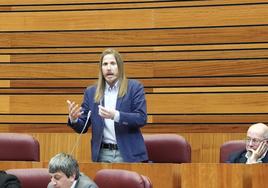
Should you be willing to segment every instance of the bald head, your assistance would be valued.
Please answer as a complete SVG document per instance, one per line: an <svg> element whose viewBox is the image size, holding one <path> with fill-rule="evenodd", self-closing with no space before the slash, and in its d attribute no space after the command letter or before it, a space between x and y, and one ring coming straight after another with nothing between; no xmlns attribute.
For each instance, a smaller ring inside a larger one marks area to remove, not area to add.
<svg viewBox="0 0 268 188"><path fill-rule="evenodd" d="M268 138L268 126L262 123L258 123L251 125L248 130L247 133L247 135L251 137L253 136L255 138L264 139Z"/></svg>

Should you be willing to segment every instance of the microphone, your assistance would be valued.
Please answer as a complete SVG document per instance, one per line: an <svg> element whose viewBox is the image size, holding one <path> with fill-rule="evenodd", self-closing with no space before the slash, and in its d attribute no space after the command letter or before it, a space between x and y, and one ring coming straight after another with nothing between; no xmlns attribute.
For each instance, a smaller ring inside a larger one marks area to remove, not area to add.
<svg viewBox="0 0 268 188"><path fill-rule="evenodd" d="M91 111L89 111L87 115L87 118L83 128L81 132L80 132L75 144L73 147L73 148L70 154L73 155L74 150L76 149L80 141L82 133L83 133L85 129L91 115Z"/></svg>

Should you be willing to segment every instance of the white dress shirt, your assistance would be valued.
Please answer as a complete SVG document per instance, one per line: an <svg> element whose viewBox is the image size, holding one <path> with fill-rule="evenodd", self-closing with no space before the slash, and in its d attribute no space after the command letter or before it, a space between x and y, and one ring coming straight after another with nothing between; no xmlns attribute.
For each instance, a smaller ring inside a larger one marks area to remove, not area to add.
<svg viewBox="0 0 268 188"><path fill-rule="evenodd" d="M268 150L265 151L267 152L264 152L262 156L256 160L256 163L262 163L262 159L266 156ZM251 155L251 152L247 152L245 156L248 160Z"/></svg>
<svg viewBox="0 0 268 188"><path fill-rule="evenodd" d="M115 144L117 143L116 139L114 126L114 122L119 122L119 117L120 119L119 112L120 111L116 111L115 115L114 120L110 119L104 119L105 125L104 127L103 138L102 142L105 143L110 143ZM104 107L110 109L116 109L116 104L118 95L119 87L119 82L117 81L113 87L110 87L110 85L106 83L106 85L104 95Z"/></svg>

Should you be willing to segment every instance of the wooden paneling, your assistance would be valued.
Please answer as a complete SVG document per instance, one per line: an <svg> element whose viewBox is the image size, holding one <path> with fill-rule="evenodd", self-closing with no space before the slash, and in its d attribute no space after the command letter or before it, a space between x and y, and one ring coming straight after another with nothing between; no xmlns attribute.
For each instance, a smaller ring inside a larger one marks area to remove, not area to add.
<svg viewBox="0 0 268 188"><path fill-rule="evenodd" d="M160 94L147 94L146 96L148 109L147 110L149 114L193 114L198 113L202 114L211 113L250 113L254 112L257 113L266 113L268 109L268 93L257 92L253 94L249 93L221 93L199 94ZM82 100L82 95L10 95L10 113L25 114L46 114L46 112L50 114L61 114L67 112L66 100L71 100L75 101L80 105ZM0 96L0 99L4 101L7 98L4 96Z"/></svg>
<svg viewBox="0 0 268 188"><path fill-rule="evenodd" d="M125 61L125 67L128 77L137 79L145 86L148 114L148 125L142 129L143 133L172 133L184 135L192 146L193 162L217 162L220 145L225 141L233 139L242 139L249 125L256 122L268 123L268 28L267 0L261 1L257 0L173 1L151 0L43 0L39 1L27 0L7 0L0 3L0 132L22 132L32 134L41 142L41 160L46 161L57 152L63 151L70 152L77 135L66 126L67 112L67 99L81 103L83 94L86 87L95 83L97 79L98 63L101 52L108 47L114 47L120 51ZM79 161L90 161L90 133L82 136L81 146L77 150L75 155Z"/></svg>
<svg viewBox="0 0 268 188"><path fill-rule="evenodd" d="M10 86L10 81L8 80L0 80L0 87L5 88L9 88Z"/></svg>
<svg viewBox="0 0 268 188"><path fill-rule="evenodd" d="M197 164L194 164L190 165L182 165L183 170L187 173L183 173L181 179L181 188L193 187L206 188L216 188L214 187L222 188L229 187L244 188L249 185L245 185L243 181L244 181L243 173L244 173L246 167L241 165L223 165L207 164L207 166ZM189 178L187 177L192 177L194 176L196 178ZM205 172L206 173L201 173L201 172Z"/></svg>
<svg viewBox="0 0 268 188"><path fill-rule="evenodd" d="M210 124L220 124L223 122L226 124L245 124L247 125L253 122L259 122L261 121L268 122L268 118L267 114L222 114L217 113L213 114L200 114L193 113L189 114L148 114L147 124L157 127L159 125L165 126L192 124L190 125L199 124L207 125ZM59 114L7 114L9 113L4 114L0 114L0 123L3 124L9 123L24 124L39 124L36 126L40 126L40 129L42 129L42 124L66 124L67 118L67 109L65 113ZM34 131L32 130L28 130L29 132ZM219 128L217 127L214 129L216 130ZM31 112L34 113L36 112Z"/></svg>
<svg viewBox="0 0 268 188"><path fill-rule="evenodd" d="M0 11L36 11L59 10L93 10L95 9L100 10L115 9L138 8L157 8L162 7L160 8L167 7L188 7L199 6L216 5L221 6L231 5L253 4L258 3L258 1L241 0L225 1L214 0L213 2L207 1L171 1L151 0L139 1L127 0L95 1L78 0L78 1L71 0L57 1L44 0L41 2L39 2L28 0L22 1L19 5L14 2L1 2L0 7ZM65 6L67 4L70 6ZM266 1L261 2L265 3Z"/></svg>
<svg viewBox="0 0 268 188"><path fill-rule="evenodd" d="M154 188L160 188L164 187L169 188L176 188L180 187L180 166L177 164L161 164L139 163L117 163L113 164L105 163L97 163L83 162L79 162L80 171L87 175L93 180L98 170L103 169L123 169L133 171L145 176L149 177L149 178L152 183ZM38 162L32 163L34 162L9 162L4 163L0 162L0 168L4 170L14 168L47 168L48 164L46 163ZM161 173L158 172L161 171Z"/></svg>
<svg viewBox="0 0 268 188"><path fill-rule="evenodd" d="M38 127L34 128L34 126L26 126L20 131L20 126L16 126L19 128L12 129L13 125L11 125L9 130L1 130L1 132L22 132L26 130L31 130L31 131L35 129L36 133L30 133L40 142L40 161L49 161L51 157L60 152L64 152L71 153L76 142L78 138L78 134L74 133L70 128L65 125L59 125L58 129L52 127L52 128L48 125L42 127L48 129L44 132L38 131ZM181 135L190 143L192 152L192 163L205 162L219 162L219 149L222 144L228 140L241 139L245 139L245 133L234 133L230 131L231 128L228 129L230 132L224 133L213 133L206 131L207 133L202 132L202 126L199 126L199 132L193 133L178 133ZM91 161L91 150L90 146L91 132L82 135L80 142L75 150L74 149L73 155L81 162L87 162ZM160 131L162 130L157 128L156 133L168 133L167 129L168 129L167 125L164 131ZM144 134L149 134L146 129L142 129ZM168 127L172 131L174 130L170 127ZM185 125L184 129L187 129ZM58 130L62 130L59 133ZM147 129L150 131L152 129ZM225 127L225 129L229 126ZM203 128L206 129L206 127Z"/></svg>
<svg viewBox="0 0 268 188"><path fill-rule="evenodd" d="M10 55L0 55L0 62L10 62Z"/></svg>
<svg viewBox="0 0 268 188"><path fill-rule="evenodd" d="M160 188L164 187L169 188L179 188L180 186L180 173L181 173L179 165L171 164L144 164L138 163L134 164L126 163L125 164L121 163L117 164L97 163L93 163L93 165L86 163L82 163L80 166L81 170L87 174L91 177L95 177L96 172L101 169L105 168L106 169L123 169L137 172L138 173L146 176L149 177L152 183L154 188Z"/></svg>
<svg viewBox="0 0 268 188"><path fill-rule="evenodd" d="M141 62L144 64L149 61L155 61L159 62L164 61L166 62L171 61L184 61L207 60L212 60L245 59L251 59L257 56L260 59L264 59L268 58L267 54L268 50L267 49L263 50L259 50L253 49L255 50L213 50L209 51L207 50L201 51L203 50L197 51L187 51L179 52L181 51L163 52L149 52L141 53L143 52L129 53L122 53L126 63L129 62ZM45 54L23 55L11 55L7 61L13 63L28 62L26 63L32 62L36 63L43 62L48 62L52 63L59 62L64 62L68 63L70 62L74 63L79 62L86 62L91 63L99 61L99 56L95 54L87 54L85 53L81 54L77 53L75 54ZM5 59L2 60L5 61Z"/></svg>
<svg viewBox="0 0 268 188"><path fill-rule="evenodd" d="M108 29L124 29L159 28L186 27L206 27L213 26L252 25L262 25L267 23L268 17L266 13L268 5L263 4L251 5L229 6L212 6L202 7L182 8L153 9L131 9L98 11L81 11L39 12L17 12L16 14L10 13L1 13L0 21L2 24L0 27L0 31L16 31L61 30L86 30L90 28L91 30ZM5 19L7 17L10 19Z"/></svg>
<svg viewBox="0 0 268 188"><path fill-rule="evenodd" d="M262 165L224 164L198 163L190 164L192 163L184 164L172 164L147 163L140 164L142 163L103 163L79 162L80 170L92 179L96 176L97 171L101 169L123 169L133 171L150 178L154 188L161 188L163 187L170 188L228 188L232 187L239 188L253 188L266 187L267 183L266 173L267 169L267 165ZM4 170L10 169L29 168L47 168L47 162L13 162L9 161L7 162L0 162L0 168Z"/></svg>
<svg viewBox="0 0 268 188"><path fill-rule="evenodd" d="M2 2L0 2L0 5L8 6L13 5L41 5L52 5L56 4L60 5L64 5L69 4L67 5L84 4L122 4L127 3L127 4L131 3L135 4L142 3L160 3L163 1L159 0L91 0L90 2L87 0L44 0L40 1L30 0L20 0L19 3L17 1L11 0L6 0ZM191 6L196 5L194 6L203 5L215 5L219 4L220 5L241 4L246 3L244 4L251 3L256 3L261 2L258 0L232 0L231 2L228 0L214 0L213 2L204 0L205 1L196 1L198 2L192 1L178 1L177 3L181 4L182 5L187 5ZM265 3L267 0L260 1ZM169 3L169 1L165 1L163 2Z"/></svg>
<svg viewBox="0 0 268 188"><path fill-rule="evenodd" d="M261 60L241 60L207 61L175 62L153 62L155 63L148 62L126 63L126 74L132 78L149 78L170 77L168 78L177 77L201 77L238 76L266 76L268 73L268 63L266 59ZM77 78L97 78L98 69L97 64L77 63L72 64L56 63L52 64L48 63L32 64L25 63L21 64L12 64L0 64L0 77L3 78ZM143 71L139 71L142 66Z"/></svg>
<svg viewBox="0 0 268 188"><path fill-rule="evenodd" d="M139 48L133 48L129 50L128 46L135 46L139 45L142 50L151 50L155 49L164 50L167 48L167 50L189 50L214 49L219 45L209 46L212 44L226 44L221 47L224 49L244 48L245 45L249 48L259 47L260 48L264 48L259 45L264 45L267 49L267 44L243 44L243 43L256 42L268 42L267 32L268 33L266 24L258 26L254 25L253 26L217 27L199 28L199 27L188 29L190 28L168 28L158 29L120 30L94 31L72 31L38 32L4 32L0 33L0 46L5 47L25 47L28 52L34 52L35 49L27 49L27 47L43 48L43 47L86 47L93 46L94 48L86 48L87 52L100 52L106 46L116 46L121 52L128 51L140 51ZM178 46L181 45L185 45L187 44L195 44L199 46ZM57 52L57 49L46 49L52 52ZM169 49L163 45L174 45ZM79 52L86 49L81 48L78 51ZM102 49L95 49L97 47L102 47ZM204 46L204 44L211 44L208 46ZM197 44L203 44L200 46ZM73 52L76 49L72 49Z"/></svg>
<svg viewBox="0 0 268 188"><path fill-rule="evenodd" d="M257 93L253 95L245 93L239 94L231 94L225 93L223 94L202 94L198 95L194 94L167 94L163 95L159 94L147 95L148 113L161 113L165 114L174 113L184 113L188 114L195 113L199 113L203 114L210 113L249 113L253 112L260 113L266 113L268 109L268 93ZM261 98L261 102L259 101Z"/></svg>
<svg viewBox="0 0 268 188"><path fill-rule="evenodd" d="M0 112L3 113L9 113L9 109L10 97L8 96L3 95L5 96L0 96L0 110L1 108Z"/></svg>
<svg viewBox="0 0 268 188"><path fill-rule="evenodd" d="M164 88L169 87L194 87L204 87L204 86L208 87L212 86L216 87L225 86L263 86L265 87L268 82L268 77L264 76L252 77L246 77L240 76L238 77L208 77L186 78L154 78L148 77L150 78L139 78L138 80L144 85L146 89L152 88L156 89L160 87ZM18 88L17 93L21 93L21 88L29 88L32 90L28 93L34 92L33 93L41 88L48 88L52 91L57 91L58 88L63 88L70 89L75 88L80 89L80 93L85 90L86 86L92 85L96 83L96 79L66 79L58 78L56 79L33 79L35 80L28 79L24 79L16 80L16 79L8 81L4 80L0 82L5 85L1 87L6 87L10 82L10 86L14 89ZM1 90L1 93L4 93L4 90Z"/></svg>

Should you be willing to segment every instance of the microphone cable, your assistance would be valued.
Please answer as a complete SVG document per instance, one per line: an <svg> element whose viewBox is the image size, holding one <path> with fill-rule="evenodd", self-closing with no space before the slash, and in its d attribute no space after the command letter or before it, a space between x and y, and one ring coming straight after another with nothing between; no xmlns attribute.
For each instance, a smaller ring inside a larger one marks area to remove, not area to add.
<svg viewBox="0 0 268 188"><path fill-rule="evenodd" d="M85 129L91 115L91 111L89 111L87 115L87 118L83 128L81 132L80 132L75 144L72 149L71 153L69 154L73 155L73 153L80 141L82 133L83 133Z"/></svg>

